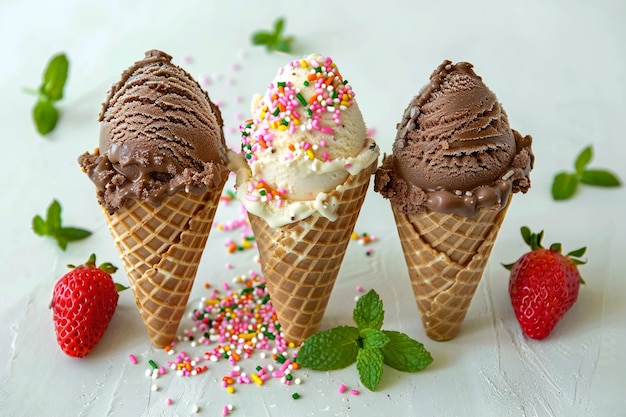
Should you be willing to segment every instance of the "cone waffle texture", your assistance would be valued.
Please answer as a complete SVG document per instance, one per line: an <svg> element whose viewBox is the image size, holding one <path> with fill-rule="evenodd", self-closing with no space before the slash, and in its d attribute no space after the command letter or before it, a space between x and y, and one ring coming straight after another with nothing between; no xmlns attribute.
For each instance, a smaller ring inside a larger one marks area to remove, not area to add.
<svg viewBox="0 0 626 417"><path fill-rule="evenodd" d="M110 230L128 276L134 295L136 304L151 340L156 347L162 348L170 344L176 335L177 329L185 310L195 277L210 230L221 193L221 187L201 194L186 193L182 191L165 199L158 208L139 200L132 200L121 209L111 215L104 209Z"/></svg>
<svg viewBox="0 0 626 417"><path fill-rule="evenodd" d="M257 241L262 269L271 301L276 311L285 339L299 346L306 338L318 331L352 233L367 191L370 179L376 166L375 162L355 176L350 176L344 184L342 192L332 193L337 198L338 208L338 218L333 222L317 212L300 221L276 228L272 228L261 218L249 213L249 219Z"/></svg>
<svg viewBox="0 0 626 417"><path fill-rule="evenodd" d="M511 199L501 210L481 209L475 217L467 218L453 214L429 212L408 215L392 207L397 226L415 297L427 336L434 340L443 341L453 339L459 331L488 261L494 243Z"/></svg>

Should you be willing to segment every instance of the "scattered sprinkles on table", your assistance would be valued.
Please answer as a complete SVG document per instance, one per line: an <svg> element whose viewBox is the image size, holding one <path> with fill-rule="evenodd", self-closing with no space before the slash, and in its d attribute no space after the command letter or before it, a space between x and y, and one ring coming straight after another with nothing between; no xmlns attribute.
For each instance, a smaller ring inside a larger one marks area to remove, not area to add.
<svg viewBox="0 0 626 417"><path fill-rule="evenodd" d="M333 135L335 127L342 124L342 112L354 104L354 92L348 82L342 77L331 57L310 57L292 61L280 71L295 69L308 69L308 75L301 85L294 85L290 80L269 85L265 100L260 101L253 118L246 121L240 126L242 137L241 152L249 162L255 162L258 153L273 152L272 144L276 131L285 131L292 134L299 130L306 131L318 131L325 134ZM289 152L285 155L286 159L302 159L313 161L331 162L332 156L327 149L325 139L317 143L302 141L289 144ZM274 189L261 178L254 183L250 183L247 198L253 201L273 201L280 208L287 192L283 189ZM326 113L332 114L332 124L322 124L322 116Z"/></svg>

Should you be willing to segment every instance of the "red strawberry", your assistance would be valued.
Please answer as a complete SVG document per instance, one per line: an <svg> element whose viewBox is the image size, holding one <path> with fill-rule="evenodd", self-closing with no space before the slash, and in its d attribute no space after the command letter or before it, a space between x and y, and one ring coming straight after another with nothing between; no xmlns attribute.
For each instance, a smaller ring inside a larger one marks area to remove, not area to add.
<svg viewBox="0 0 626 417"><path fill-rule="evenodd" d="M576 265L586 263L578 258L584 255L586 247L570 252L565 255L561 254L561 245L557 243L546 249L541 246L543 231L538 234L532 233L528 227L521 227L521 233L526 243L533 249L522 256L513 265L505 265L510 271L509 293L514 311L523 332L529 337L535 339L542 339L548 336L557 324L577 300L580 286L583 281Z"/></svg>
<svg viewBox="0 0 626 417"><path fill-rule="evenodd" d="M58 344L67 355L75 357L82 357L88 354L100 340L109 324L116 308L119 296L117 292L126 288L113 282L110 274L116 271L116 267L109 263L105 263L96 268L95 254L92 254L87 262L83 265L76 267L68 265L72 270L63 276L55 285L50 306L53 311L53 318Z"/></svg>

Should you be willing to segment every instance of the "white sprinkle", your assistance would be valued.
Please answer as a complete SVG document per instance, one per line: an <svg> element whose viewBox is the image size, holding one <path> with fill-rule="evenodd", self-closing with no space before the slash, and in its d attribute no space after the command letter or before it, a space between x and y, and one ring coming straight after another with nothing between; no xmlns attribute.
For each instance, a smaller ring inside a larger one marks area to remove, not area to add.
<svg viewBox="0 0 626 417"><path fill-rule="evenodd" d="M450 71L452 67L451 64L447 64L445 67L445 70L449 71L449 69Z"/></svg>
<svg viewBox="0 0 626 417"><path fill-rule="evenodd" d="M158 391L159 388L158 387L156 384L152 384L151 386L151 390L155 392Z"/></svg>
<svg viewBox="0 0 626 417"><path fill-rule="evenodd" d="M502 178L504 180L508 180L514 173L514 171L513 170L509 170Z"/></svg>
<svg viewBox="0 0 626 417"><path fill-rule="evenodd" d="M464 193L460 190L456 190L455 193L457 196L460 196Z"/></svg>
<svg viewBox="0 0 626 417"><path fill-rule="evenodd" d="M192 408L192 412L194 413L198 413L200 409L199 408L197 405L194 405Z"/></svg>

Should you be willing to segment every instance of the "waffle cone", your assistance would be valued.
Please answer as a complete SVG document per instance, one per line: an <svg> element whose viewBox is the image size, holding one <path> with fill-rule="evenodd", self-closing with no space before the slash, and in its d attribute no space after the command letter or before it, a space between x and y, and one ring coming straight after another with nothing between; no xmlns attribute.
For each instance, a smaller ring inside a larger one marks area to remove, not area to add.
<svg viewBox="0 0 626 417"><path fill-rule="evenodd" d="M337 198L338 210L338 218L333 222L316 212L305 219L273 229L261 218L250 213L248 215L257 243L261 264L270 298L285 338L289 342L299 345L307 338L318 331L344 256L368 188L370 179L376 166L375 162L355 176L350 176L343 185L342 191L331 193Z"/></svg>
<svg viewBox="0 0 626 417"><path fill-rule="evenodd" d="M494 243L511 200L500 210L481 209L475 217L467 218L453 214L430 212L414 214L406 214L392 206L416 301L427 336L434 340L441 341L453 339L459 331L488 261Z"/></svg>
<svg viewBox="0 0 626 417"><path fill-rule="evenodd" d="M145 201L133 200L111 215L104 209L110 231L120 255L134 294L135 301L152 343L157 347L162 348L170 344L175 337L179 323L184 313L202 255L212 224L221 193L221 187L201 194L186 193L182 191L165 199L160 206L155 207Z"/></svg>

